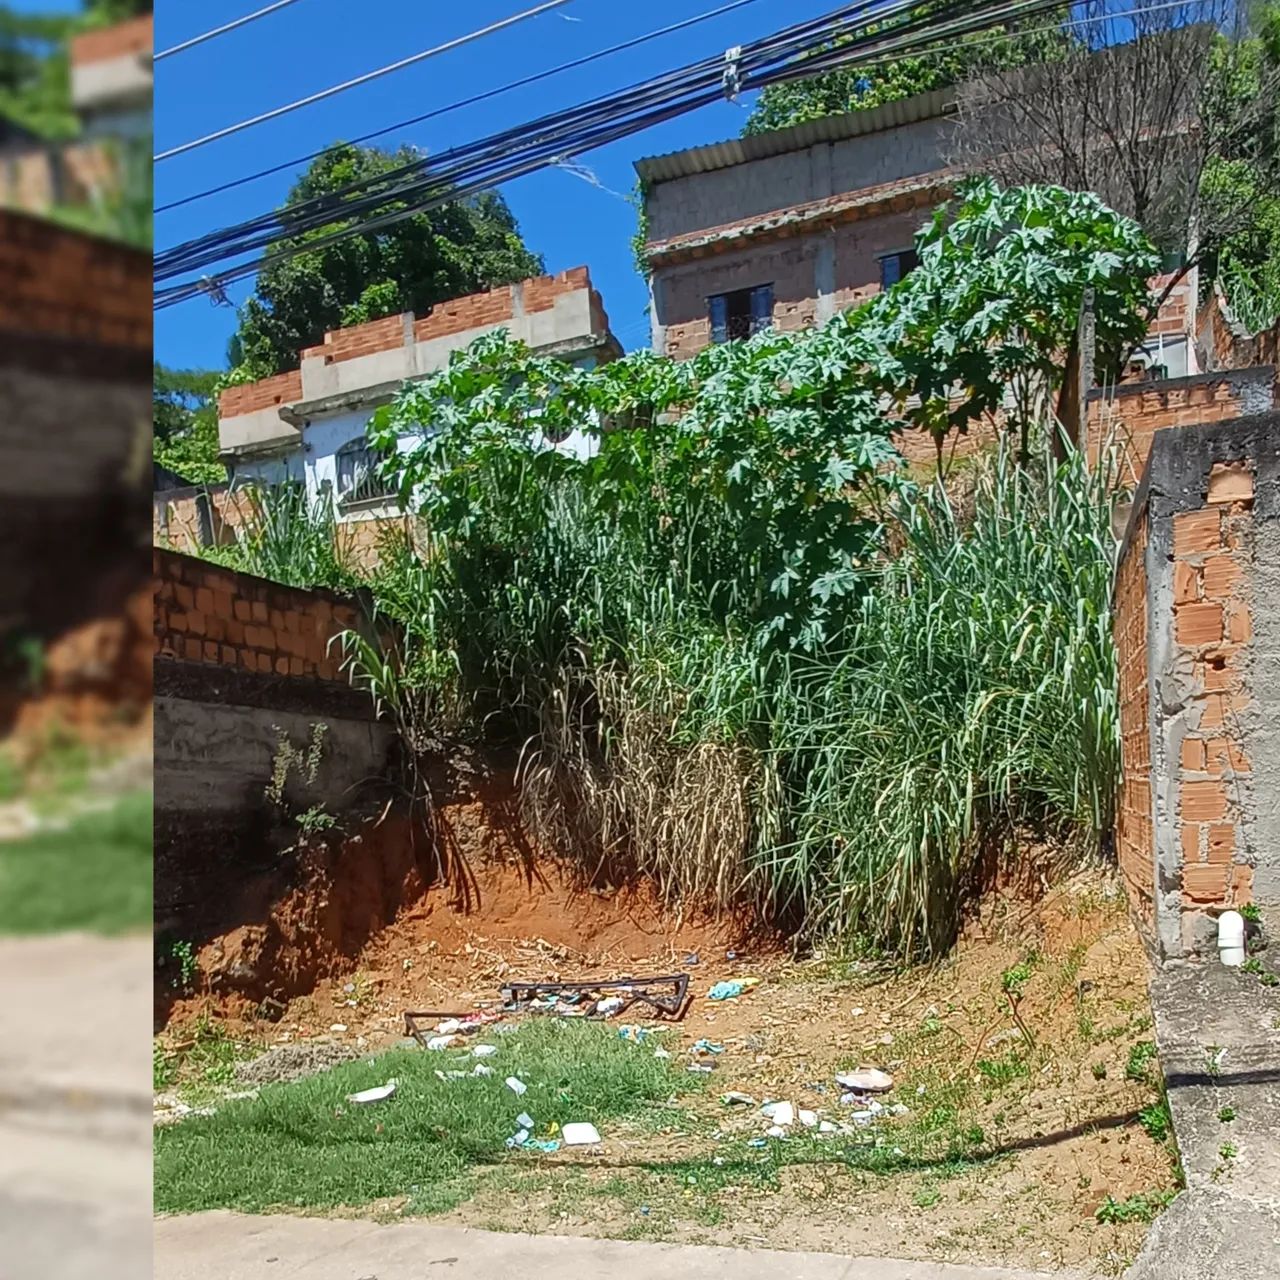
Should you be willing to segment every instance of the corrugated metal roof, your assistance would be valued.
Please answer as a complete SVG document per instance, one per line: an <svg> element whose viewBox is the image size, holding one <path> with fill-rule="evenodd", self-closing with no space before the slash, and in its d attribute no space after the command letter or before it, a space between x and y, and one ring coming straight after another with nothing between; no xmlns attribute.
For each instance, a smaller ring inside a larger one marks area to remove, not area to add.
<svg viewBox="0 0 1280 1280"><path fill-rule="evenodd" d="M635 161L635 169L642 180L655 183L717 170L738 164L804 149L817 144L835 142L919 122L946 114L954 107L956 97L954 88L946 88L884 104L874 108L821 118L786 128L697 147Z"/></svg>

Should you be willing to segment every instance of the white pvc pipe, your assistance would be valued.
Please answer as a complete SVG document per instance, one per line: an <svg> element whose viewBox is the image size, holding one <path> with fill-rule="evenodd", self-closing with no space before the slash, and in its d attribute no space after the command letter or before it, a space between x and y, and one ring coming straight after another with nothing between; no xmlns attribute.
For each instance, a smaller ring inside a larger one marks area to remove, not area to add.
<svg viewBox="0 0 1280 1280"><path fill-rule="evenodd" d="M1243 916L1235 910L1228 910L1219 917L1218 926L1218 945L1220 961L1225 967L1241 967L1245 960L1245 926Z"/></svg>

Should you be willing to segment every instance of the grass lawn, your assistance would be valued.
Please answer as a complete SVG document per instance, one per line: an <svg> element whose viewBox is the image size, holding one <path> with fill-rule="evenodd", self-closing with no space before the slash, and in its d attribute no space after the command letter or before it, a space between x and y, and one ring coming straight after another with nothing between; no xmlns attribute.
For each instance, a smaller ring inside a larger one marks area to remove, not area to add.
<svg viewBox="0 0 1280 1280"><path fill-rule="evenodd" d="M72 930L115 933L152 927L152 796L149 789L126 793L109 809L79 814L65 828L41 831L32 836L0 842L0 934L25 934Z"/></svg>
<svg viewBox="0 0 1280 1280"><path fill-rule="evenodd" d="M285 1207L327 1208L364 1205L388 1197L408 1197L407 1212L439 1212L471 1195L472 1173L507 1156L505 1140L517 1130L516 1117L524 1111L536 1121L535 1138L551 1135L553 1127L572 1121L592 1121L607 1138L607 1121L640 1114L649 1106L700 1083L672 1061L654 1058L653 1046L620 1040L614 1028L548 1019L533 1021L513 1032L485 1037L500 1050L482 1061L494 1070L491 1076L441 1081L436 1071L469 1070L480 1060L460 1052L399 1049L292 1084L268 1085L256 1098L225 1102L213 1116L192 1118L157 1131L155 1142L155 1206L158 1211L181 1212L220 1208L252 1212ZM384 1102L360 1106L346 1102L349 1093L388 1082L398 1080L396 1095ZM511 1075L528 1085L519 1097L504 1082Z"/></svg>

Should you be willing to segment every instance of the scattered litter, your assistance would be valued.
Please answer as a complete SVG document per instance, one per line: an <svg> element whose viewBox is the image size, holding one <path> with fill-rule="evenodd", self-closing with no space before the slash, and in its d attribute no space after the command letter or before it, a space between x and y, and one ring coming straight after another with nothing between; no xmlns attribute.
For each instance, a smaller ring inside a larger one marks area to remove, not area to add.
<svg viewBox="0 0 1280 1280"><path fill-rule="evenodd" d="M505 1079L505 1085L518 1095L526 1094L528 1086L516 1077L512 1076Z"/></svg>
<svg viewBox="0 0 1280 1280"><path fill-rule="evenodd" d="M823 1120L819 1122L818 1127L819 1132L826 1134L839 1132L839 1127L832 1122Z"/></svg>
<svg viewBox="0 0 1280 1280"><path fill-rule="evenodd" d="M729 1091L721 1095L721 1103L727 1106L738 1106L743 1105L748 1106L755 1105L755 1100L751 1095L738 1091Z"/></svg>
<svg viewBox="0 0 1280 1280"><path fill-rule="evenodd" d="M533 1119L527 1113L523 1112L515 1118L517 1125L528 1130L532 1130L536 1127Z"/></svg>
<svg viewBox="0 0 1280 1280"><path fill-rule="evenodd" d="M723 1044L714 1043L709 1040L704 1038L697 1041L691 1048L691 1052L696 1053L709 1053L715 1055L723 1054L724 1048Z"/></svg>
<svg viewBox="0 0 1280 1280"><path fill-rule="evenodd" d="M737 952L731 949L726 951L725 958L729 961L734 961L737 957Z"/></svg>
<svg viewBox="0 0 1280 1280"><path fill-rule="evenodd" d="M452 1035L457 1034L461 1026L461 1020L457 1018L450 1018L442 1021L436 1027L437 1032L442 1035Z"/></svg>
<svg viewBox="0 0 1280 1280"><path fill-rule="evenodd" d="M530 1134L528 1130L524 1129L519 1129L514 1135L506 1139L506 1145L509 1149L523 1146L530 1139Z"/></svg>
<svg viewBox="0 0 1280 1280"><path fill-rule="evenodd" d="M360 1091L347 1096L347 1102L355 1104L369 1104L383 1101L391 1097L396 1091L398 1082L395 1078L385 1084Z"/></svg>
<svg viewBox="0 0 1280 1280"><path fill-rule="evenodd" d="M850 1016L855 1019L864 1016L866 1012L865 1008L859 1006L857 1007L853 1007L850 1012Z"/></svg>
<svg viewBox="0 0 1280 1280"><path fill-rule="evenodd" d="M600 1134L594 1125L588 1122L571 1122L562 1127L562 1138L565 1146L597 1144L601 1142Z"/></svg>
<svg viewBox="0 0 1280 1280"><path fill-rule="evenodd" d="M670 1059L672 1055L669 1051L660 1046L654 1049L654 1059Z"/></svg>
<svg viewBox="0 0 1280 1280"><path fill-rule="evenodd" d="M346 1024L338 1023L334 1023L329 1029L331 1033L345 1033L348 1029Z"/></svg>
<svg viewBox="0 0 1280 1280"><path fill-rule="evenodd" d="M437 1069L434 1074L443 1082L447 1082L450 1080L458 1080L468 1078L468 1073L456 1070L445 1072Z"/></svg>
<svg viewBox="0 0 1280 1280"><path fill-rule="evenodd" d="M458 1040L459 1036L455 1034L446 1034L429 1038L426 1042L427 1050L440 1051L448 1048Z"/></svg>
<svg viewBox="0 0 1280 1280"><path fill-rule="evenodd" d="M692 952L686 956L683 962L686 967L692 967L700 964L700 957L698 952Z"/></svg>
<svg viewBox="0 0 1280 1280"><path fill-rule="evenodd" d="M660 1016L679 1018L685 1009L689 975L682 973L656 977L576 982L511 983L503 987L501 992L506 1012L526 1010L557 1013L563 1016L604 1017L628 1007L638 1001L649 1005Z"/></svg>
<svg viewBox="0 0 1280 1280"><path fill-rule="evenodd" d="M478 1058L490 1056L498 1051L497 1046L489 1044L477 1044L471 1048L472 1055Z"/></svg>
<svg viewBox="0 0 1280 1280"><path fill-rule="evenodd" d="M818 1123L818 1118L815 1112L811 1110L799 1109L797 1113L800 1121L803 1126L811 1128L816 1127Z"/></svg>
<svg viewBox="0 0 1280 1280"><path fill-rule="evenodd" d="M769 1128L766 1132L769 1137L775 1138L783 1138L787 1136L787 1130L780 1126L775 1124Z"/></svg>
<svg viewBox="0 0 1280 1280"><path fill-rule="evenodd" d="M718 982L711 987L708 993L708 998L717 1001L736 998L741 995L759 985L761 979L752 977L728 980Z"/></svg>
<svg viewBox="0 0 1280 1280"><path fill-rule="evenodd" d="M892 1076L885 1072L875 1068L861 1068L856 1071L837 1074L835 1078L837 1083L847 1090L860 1093L871 1093L884 1092L892 1089L894 1081Z"/></svg>
<svg viewBox="0 0 1280 1280"><path fill-rule="evenodd" d="M748 1140L747 1145L756 1148L763 1147L767 1145L766 1139L762 1138L753 1138Z"/></svg>
<svg viewBox="0 0 1280 1280"><path fill-rule="evenodd" d="M494 1069L482 1063L477 1063L473 1068L470 1074L474 1077L489 1076L494 1075Z"/></svg>
<svg viewBox="0 0 1280 1280"><path fill-rule="evenodd" d="M561 1143L559 1139L538 1139L528 1138L520 1145L527 1150L536 1150L548 1153L553 1153L559 1150Z"/></svg>
<svg viewBox="0 0 1280 1280"><path fill-rule="evenodd" d="M690 1064L687 1068L688 1072L708 1074L716 1070L716 1063L713 1061L705 1061Z"/></svg>
<svg viewBox="0 0 1280 1280"><path fill-rule="evenodd" d="M637 1043L647 1040L652 1033L649 1028L629 1024L618 1028L618 1038Z"/></svg>
<svg viewBox="0 0 1280 1280"><path fill-rule="evenodd" d="M795 1109L792 1103L784 1101L766 1103L761 1108L761 1112L765 1117L774 1121L777 1126L791 1126L795 1120Z"/></svg>

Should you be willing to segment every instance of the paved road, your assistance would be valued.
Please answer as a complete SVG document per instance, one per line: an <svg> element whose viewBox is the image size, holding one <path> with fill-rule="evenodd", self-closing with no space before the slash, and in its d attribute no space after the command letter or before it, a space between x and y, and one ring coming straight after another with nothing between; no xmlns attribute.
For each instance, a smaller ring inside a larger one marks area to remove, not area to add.
<svg viewBox="0 0 1280 1280"><path fill-rule="evenodd" d="M807 1253L735 1249L498 1233L412 1222L383 1225L360 1221L208 1213L156 1221L154 1280L452 1280L640 1280L967 1280L1033 1280L1038 1273ZM1054 1280L1068 1280L1060 1271Z"/></svg>
<svg viewBox="0 0 1280 1280"><path fill-rule="evenodd" d="M4 977L4 995L0 1005L0 1275L5 1280L138 1280L151 1274L151 1125L150 1102L151 938L105 940L76 935L31 939L0 939L0 972Z"/></svg>

